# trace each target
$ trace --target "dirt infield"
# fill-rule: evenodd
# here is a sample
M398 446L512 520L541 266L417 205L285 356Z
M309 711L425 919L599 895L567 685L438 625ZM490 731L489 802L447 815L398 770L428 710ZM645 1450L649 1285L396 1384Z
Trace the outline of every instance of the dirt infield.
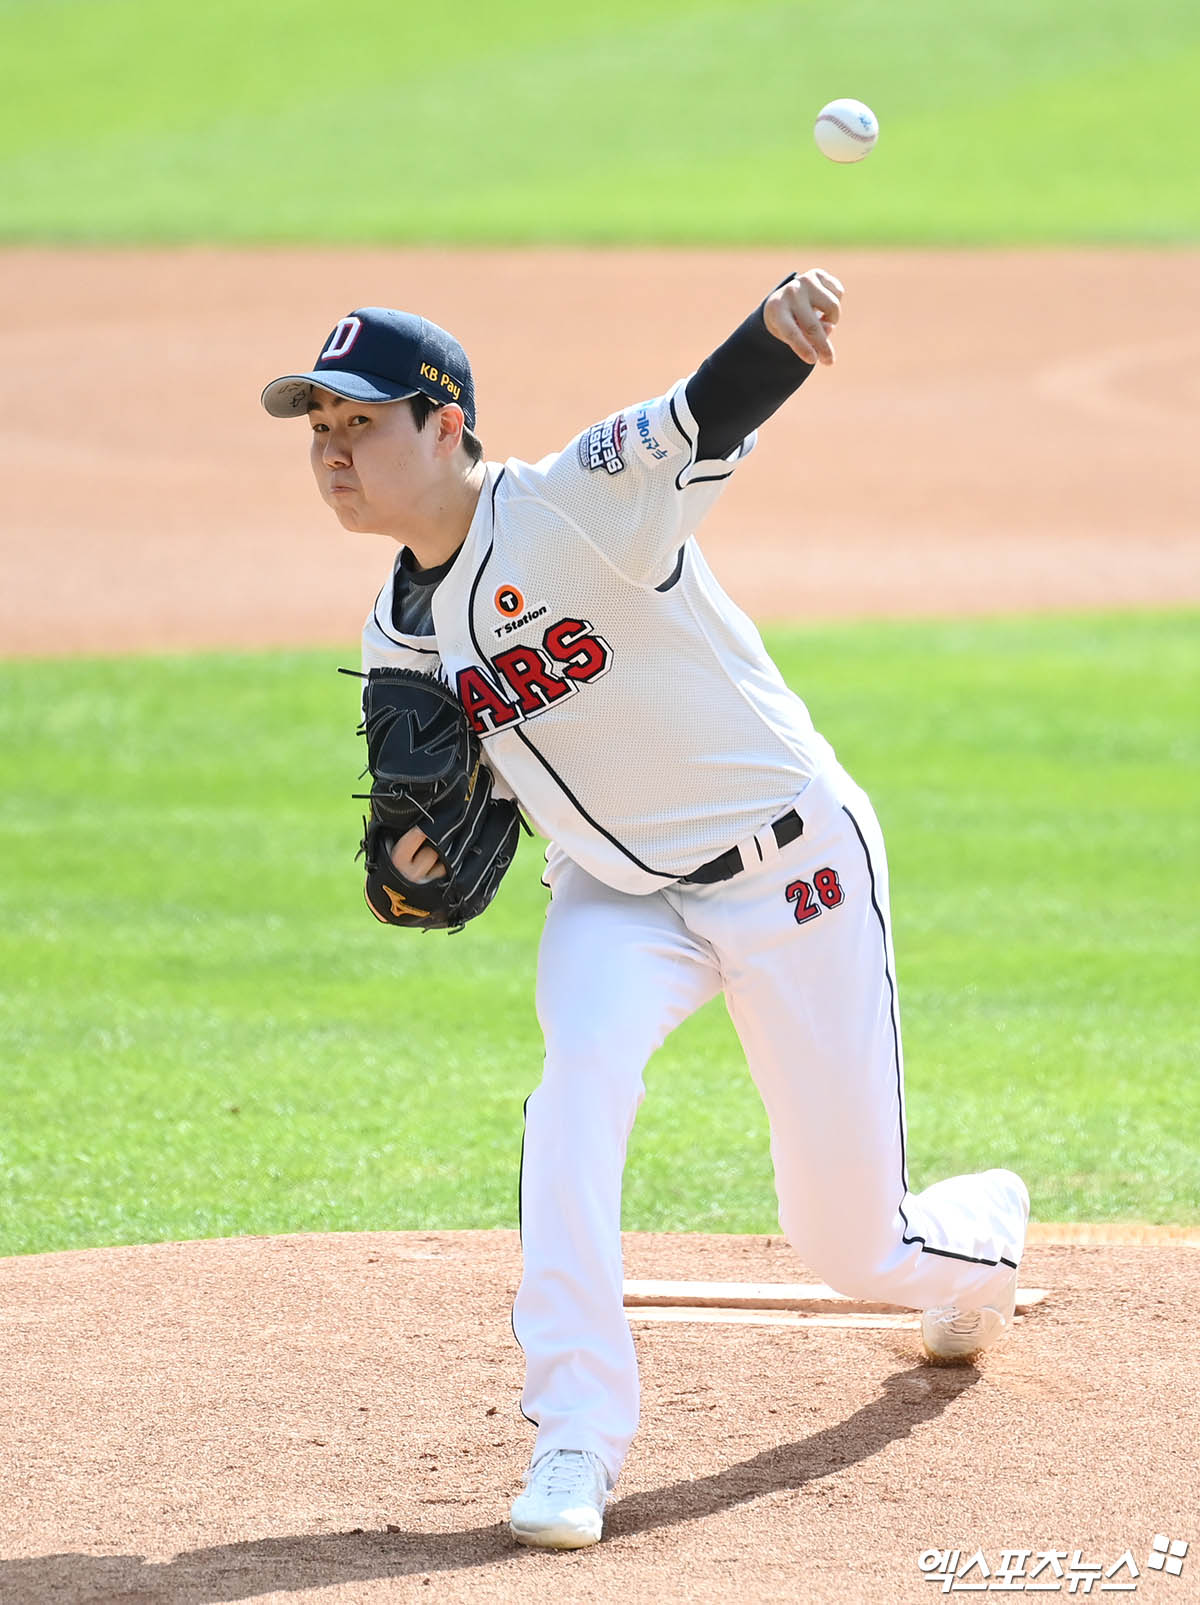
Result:
M326 332L349 306L381 302L419 307L460 334L477 370L481 430L490 455L540 456L615 407L661 391L695 364L794 263L782 252L52 252L0 251L0 338L19 411L0 433L5 483L5 585L0 593L0 652L23 653L353 641L390 560L378 538L343 534L308 483L303 425L267 419L256 399L265 380L314 360ZM1193 470L1200 397L1195 304L1200 252L868 253L809 247L798 262L825 261L848 285L838 363L763 431L763 441L704 528L705 553L734 596L757 617L961 613L1027 608L1179 603L1200 599L1200 479Z
M1164 1243L1103 1227L1034 1231L1022 1278L1050 1292L978 1371L929 1370L907 1332L667 1325L638 1328L645 1416L599 1551L553 1557L516 1550L502 1521L529 1451L508 1309L519 1271L515 1233L329 1235L108 1249L0 1261L0 1605L427 1600L898 1602L936 1597L916 1564L923 1550L1059 1550L1110 1566L1128 1548L1142 1572L1138 1597L1200 1600L1200 1549L1177 1579L1146 1569L1155 1534L1200 1543L1195 1421L1200 1381L1195 1233ZM0 433L6 491L0 653L29 654L353 641L391 551L337 529L308 484L303 427L269 421L256 403L263 381L315 357L322 335L349 306L382 302L415 306L457 330L474 357L488 454L541 456L583 425L685 373L792 264L777 253L0 252L0 332L18 409ZM887 254L807 249L849 285L839 364L773 424L704 530L706 553L733 596L758 617L863 616L1200 601L1196 253ZM629 1276L795 1282L807 1275L777 1238L630 1237Z
M521 1364L507 1324L520 1258L514 1232L244 1238L30 1257L0 1261L3 1324L0 1601L77 1604L316 1599L347 1605L401 1599L615 1601L907 1602L938 1597L918 1568L918 1555L937 1546L1000 1565L1002 1550L1064 1551L1110 1568L1128 1548L1142 1573L1136 1597L1178 1602L1200 1598L1200 1551L1178 1580L1145 1569L1155 1534L1197 1542L1198 1254L1194 1246L1031 1247L1022 1274L1051 1293L976 1370L936 1371L921 1363L915 1334L880 1331L634 1325L644 1380L643 1423L598 1550L556 1557L517 1550L503 1521L531 1442L517 1409ZM634 1236L627 1239L628 1275L796 1282L805 1274L778 1238Z

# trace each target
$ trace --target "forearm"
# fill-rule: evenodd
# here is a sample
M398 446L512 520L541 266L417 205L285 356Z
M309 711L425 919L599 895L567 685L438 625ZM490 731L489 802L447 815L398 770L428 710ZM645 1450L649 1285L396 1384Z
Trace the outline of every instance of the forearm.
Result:
M722 345L703 361L686 386L686 399L699 429L698 461L725 458L739 443L775 413L809 376L814 368L768 330L764 318L765 300Z

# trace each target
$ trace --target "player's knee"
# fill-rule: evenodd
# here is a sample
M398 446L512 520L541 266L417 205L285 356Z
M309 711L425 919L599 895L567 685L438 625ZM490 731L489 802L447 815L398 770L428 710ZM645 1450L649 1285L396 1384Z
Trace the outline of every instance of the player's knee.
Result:
M580 1073L580 1067L548 1059L541 1081L526 1105L526 1132L549 1141L561 1161L568 1164L585 1163L585 1155L622 1156L644 1095L644 1086L639 1072L624 1078Z
M566 1078L576 1081L596 1079L640 1084L642 1071L653 1049L626 1033L614 1031L612 1022L574 1021L563 1027L544 1030L546 1051L544 1080Z

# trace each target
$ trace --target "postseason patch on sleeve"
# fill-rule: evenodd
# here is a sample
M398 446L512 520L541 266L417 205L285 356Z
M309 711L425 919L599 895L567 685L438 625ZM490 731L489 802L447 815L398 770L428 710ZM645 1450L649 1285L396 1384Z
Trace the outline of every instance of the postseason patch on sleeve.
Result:
M623 454L626 431L626 425L623 413L595 424L580 437L578 448L579 459L584 468L592 471L603 468L610 474L620 473L626 466Z

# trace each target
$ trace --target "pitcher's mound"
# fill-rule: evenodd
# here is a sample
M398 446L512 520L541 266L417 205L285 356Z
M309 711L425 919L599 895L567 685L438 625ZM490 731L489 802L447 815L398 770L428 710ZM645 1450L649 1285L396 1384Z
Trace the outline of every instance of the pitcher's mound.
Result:
M936 1370L922 1363L917 1335L905 1329L635 1322L643 1380L643 1423L598 1548L560 1557L517 1549L505 1524L533 1436L517 1410L522 1367L507 1318L520 1267L517 1234L500 1231L234 1239L32 1256L0 1262L4 1455L0 1460L0 1600L20 1603L280 1601L300 1596L354 1605L399 1599L826 1602L930 1600L931 1550L957 1552L960 1573L978 1552L994 1581L1006 1550L1060 1555L1038 1575L1069 1593L1070 1566L1112 1568L1127 1550L1148 1591L1169 1586L1147 1567L1155 1537L1199 1544L1194 1402L1199 1398L1197 1251L1188 1245L1032 1245L1021 1280L1048 1293L976 1370ZM629 1277L752 1283L817 1281L777 1238L634 1235L625 1242ZM1196 1598L1200 1551L1171 1583L1173 1599ZM986 1580L978 1560L964 1582Z

